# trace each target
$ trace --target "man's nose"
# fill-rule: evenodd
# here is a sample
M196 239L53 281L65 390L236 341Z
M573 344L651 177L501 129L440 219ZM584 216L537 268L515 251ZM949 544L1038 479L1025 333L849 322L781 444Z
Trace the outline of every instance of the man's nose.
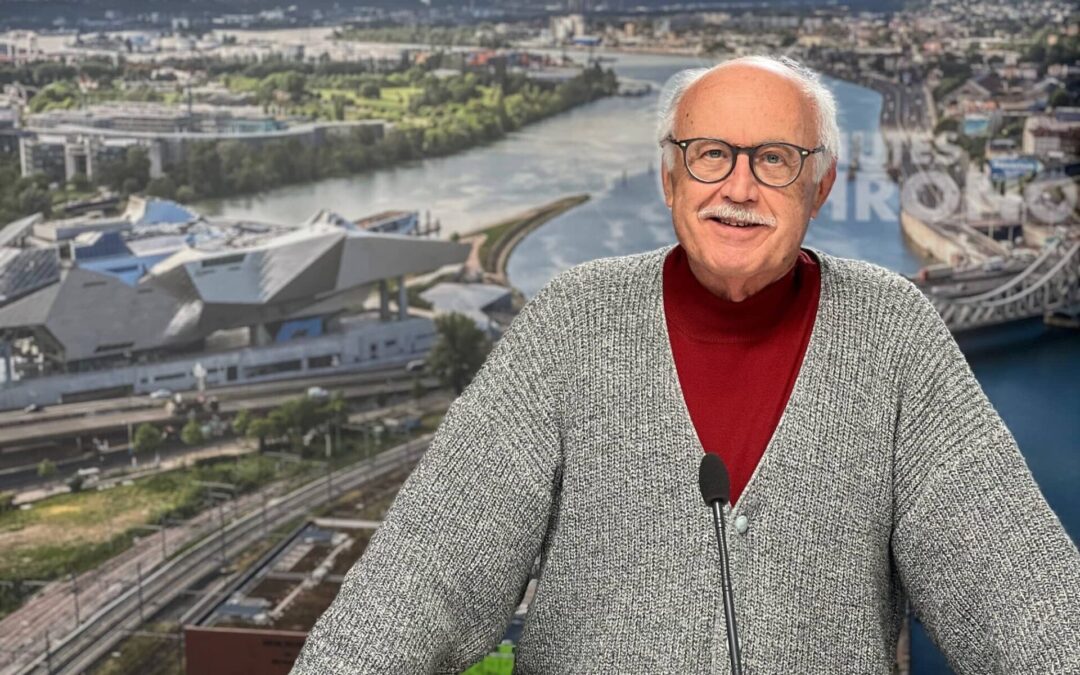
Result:
M738 155L733 169L730 175L720 183L720 195L736 203L750 201L756 201L758 196L758 185L750 167L750 157L746 155Z

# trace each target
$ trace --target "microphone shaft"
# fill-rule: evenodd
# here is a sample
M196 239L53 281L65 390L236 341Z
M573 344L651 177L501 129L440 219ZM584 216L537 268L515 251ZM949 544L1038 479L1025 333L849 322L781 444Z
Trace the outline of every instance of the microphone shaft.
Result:
M725 535L726 531L721 502L717 500L710 503L716 530L722 577L722 590L732 675L742 675L741 662L741 653L737 633L732 585L728 559L728 554Z

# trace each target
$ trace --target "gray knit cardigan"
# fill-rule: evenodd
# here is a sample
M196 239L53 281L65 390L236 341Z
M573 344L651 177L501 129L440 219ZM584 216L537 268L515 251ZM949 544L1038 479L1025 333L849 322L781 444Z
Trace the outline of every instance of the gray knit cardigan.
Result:
M349 572L335 602L314 625L293 674L461 672L494 648L504 633L538 555L541 576L517 650L515 673L727 673L729 668L714 530L696 483L702 450L683 399L667 335L662 298L662 263L671 246L643 254L595 260L562 272L528 303L451 409L363 557ZM913 283L881 267L804 247L822 264L820 303L808 348L791 396L767 449L736 506L725 513L745 673L891 673L906 597L957 673L1080 673L1080 554L1034 482L1013 437L985 395L943 321ZM743 532L731 526L740 515L746 518Z

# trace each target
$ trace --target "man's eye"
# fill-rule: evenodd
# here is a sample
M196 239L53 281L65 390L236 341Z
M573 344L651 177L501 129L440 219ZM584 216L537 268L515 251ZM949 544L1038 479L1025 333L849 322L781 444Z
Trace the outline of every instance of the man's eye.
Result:
M779 154L775 153L768 153L764 155L764 162L772 164L777 164L782 163L783 159Z
M723 150L708 150L705 154L706 157L710 159L720 159L726 156Z

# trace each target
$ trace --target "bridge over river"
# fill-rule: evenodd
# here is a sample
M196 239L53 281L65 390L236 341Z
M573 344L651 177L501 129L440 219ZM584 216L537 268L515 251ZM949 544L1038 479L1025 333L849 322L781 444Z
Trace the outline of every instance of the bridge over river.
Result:
M1046 245L1036 257L1026 259L1010 258L991 269L986 266L955 270L933 279L912 279L928 296L953 333L1040 316L1048 317L1057 312L1076 313L1080 307L1080 237L1055 241Z

